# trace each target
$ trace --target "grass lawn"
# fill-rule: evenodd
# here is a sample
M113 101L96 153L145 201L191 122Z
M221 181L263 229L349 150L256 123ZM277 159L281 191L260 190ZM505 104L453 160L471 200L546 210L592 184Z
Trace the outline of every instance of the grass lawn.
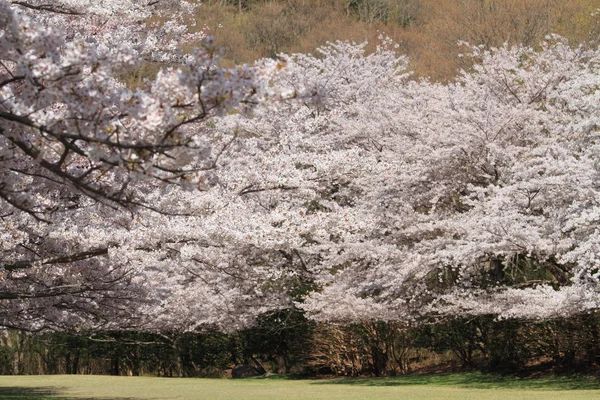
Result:
M0 376L0 400L151 400L155 399L170 400L202 400L206 399L225 400L265 400L286 399L344 400L367 399L385 400L390 399L415 400L428 399L466 400L509 399L546 400L571 399L575 400L600 399L600 381L593 378L552 378L530 379L506 378L495 375L486 375L478 373L452 374L382 378L337 379L329 380L294 380L277 377L247 379L243 380L215 379L87 376L77 375L41 376Z

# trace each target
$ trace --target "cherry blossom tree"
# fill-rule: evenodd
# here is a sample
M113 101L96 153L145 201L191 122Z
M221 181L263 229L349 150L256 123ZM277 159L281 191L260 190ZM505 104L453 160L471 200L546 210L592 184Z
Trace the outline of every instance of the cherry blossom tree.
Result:
M317 318L326 320L397 319L413 320L424 315L490 314L505 317L545 319L585 312L598 308L598 273L596 251L597 179L598 51L570 47L563 39L551 36L539 51L524 47L505 47L486 51L474 47L470 50L480 63L452 84L444 85L410 81L401 89L375 86L383 95L372 97L383 102L373 105L368 98L357 98L352 113L335 119L343 138L355 137L359 132L374 145L354 161L357 165L376 162L381 168L353 181L361 182L362 194L353 197L353 208L373 225L353 246L370 247L347 260L337 249L335 262L321 266L321 289L313 292L302 306Z
M299 54L230 69L221 68L212 41L201 32L187 34L190 4L183 2L13 2L0 1L0 189L1 325L29 329L127 329L189 331L212 327L231 331L251 324L259 314L296 306L318 321L413 320L428 316L493 314L500 317L553 318L598 308L597 222L598 208L598 49L571 48L563 38L551 37L538 49L507 46L490 50L467 48L476 65L449 84L411 80L406 58L395 53L394 44L384 38L374 53L366 54L364 44L330 43L316 56ZM142 61L171 63L139 90L127 88L120 79ZM146 18L161 12L171 17L158 24ZM198 43L191 53L179 51L185 42Z
M230 194L224 210L234 207L235 213L211 235L234 241L236 252L249 243L257 251L283 254L295 280L310 288L295 303L315 319L327 321L390 320L410 321L432 316L492 314L502 318L547 319L582 313L598 308L598 272L594 255L597 178L596 130L598 73L598 50L570 47L563 38L550 37L540 50L523 47L506 47L485 51L477 47L467 48L478 64L449 85L412 80L405 71L406 59L396 56L390 43L385 40L374 54L364 54L364 46L338 42L322 49L322 56L296 55L287 59L286 69L273 83L298 101L282 103L275 109L256 109L251 119L234 115L214 121L217 138L234 141L222 158L218 189Z
M211 38L198 34L186 35L179 23L182 13L169 14L174 18L161 25L140 28L140 19L150 15L152 5L139 2L14 2L0 1L0 182L1 228L0 247L2 263L0 298L3 303L0 325L30 329L80 325L87 321L107 328L132 324L130 300L144 301L144 280L137 265L118 261L123 255L128 226L143 209L172 214L177 212L155 205L149 198L173 185L195 190L204 189L212 174L220 149L215 154L199 128L201 121L235 108L243 113L268 95L268 78L276 63L225 69L218 66L218 57ZM118 79L143 60L178 62L178 67L165 68L144 88L130 90ZM202 39L191 53L183 54L180 49L181 42ZM171 7L192 7L182 2L172 2Z

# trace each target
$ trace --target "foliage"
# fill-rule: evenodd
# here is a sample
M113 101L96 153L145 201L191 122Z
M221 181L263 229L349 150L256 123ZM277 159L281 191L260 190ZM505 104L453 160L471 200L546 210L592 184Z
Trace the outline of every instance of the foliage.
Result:
M492 331L486 319L524 319L538 322L593 314L599 305L598 206L598 100L600 51L594 47L573 47L563 37L551 36L537 48L523 45L467 46L470 66L454 82L445 84L412 79L407 58L396 54L397 45L383 36L373 52L366 52L367 43L334 42L318 49L319 55L295 54L228 69L221 67L213 41L202 32L188 33L185 18L196 8L186 2L169 2L157 10L144 2L109 4L101 8L80 2L32 3L28 7L1 1L0 154L1 256L0 326L31 330L74 330L89 336L101 331L135 331L167 335L178 350L164 356L163 374L198 374L195 362L225 366L222 348L208 361L194 351L205 344L185 333L241 330L258 323L252 334L239 336L244 350L231 343L232 359L251 360L259 353L274 362L267 346L276 346L279 366L288 371L299 353L290 336L311 334L304 319L355 324L349 335L333 331L332 340L361 350L324 355L337 372L355 375L367 369L377 376L405 369L398 332L432 319L482 318L480 328L461 322L449 329L457 334L435 344L456 351L465 365L471 365L474 351L481 351L492 365L519 365L533 353L519 345L517 328ZM120 82L140 61L172 63L134 90ZM281 324L281 319L298 322L299 330ZM280 336L267 337L263 330L280 329ZM587 358L598 360L592 345ZM182 49L195 43L197 47L186 54Z
M314 53L316 48L337 40L370 43L368 50L373 51L379 35L383 32L400 45L401 52L410 57L410 68L419 76L442 81L453 80L460 69L469 65L466 59L458 56L465 50L458 45L459 40L476 45L483 44L489 47L499 47L505 43L537 46L548 34L557 33L568 38L572 43L581 44L595 43L598 37L598 17L595 11L600 5L597 0L573 0L567 1L525 0L490 1L468 0L459 2L452 0L309 0L237 1L209 0L196 10L194 17L199 25L206 25L216 36L217 45L223 49L226 62L232 65L273 56L273 49L283 53ZM280 34L281 41L276 39L275 33ZM265 31L274 34L264 36ZM240 13L239 4L243 6Z
M77 325L79 329L109 328L137 324L131 310L141 302L159 302L155 292L144 300L142 266L127 255L128 235L116 237L110 226L129 231L133 221L145 225L136 215L139 210L178 214L176 210L158 205L151 197L172 186L202 189L210 179L217 158L198 130L202 120L237 107L242 112L269 94L268 77L275 63L227 69L219 67L213 41L202 33L190 34L180 20L194 7L186 2L171 2L156 10L141 2L110 2L99 7L95 3L69 2L11 4L3 0L0 4L0 167L2 174L0 185L0 202L2 209L0 248L2 259L0 325L33 330L60 329ZM153 81L134 91L125 87L118 79L142 60L178 63L178 67L162 69ZM142 23L154 13L170 14L171 20L163 24ZM180 48L186 41L200 43L189 55L181 53ZM150 249L152 245L135 245L139 249Z
M3 333L0 354L4 360L1 374L95 374L197 377L226 377L229 370L238 364L255 365L271 373L287 371L297 377L312 377L322 375L357 376L391 376L430 372L476 370L515 374L525 377L551 373L568 374L578 371L595 375L599 369L600 345L598 341L599 321L596 314L542 322L509 320L499 321L490 317L460 318L408 327L395 322L370 322L345 326L310 322L296 311L287 311L261 317L256 327L228 334L213 331L196 334L151 334L140 332L109 332L88 337L55 333L49 334Z

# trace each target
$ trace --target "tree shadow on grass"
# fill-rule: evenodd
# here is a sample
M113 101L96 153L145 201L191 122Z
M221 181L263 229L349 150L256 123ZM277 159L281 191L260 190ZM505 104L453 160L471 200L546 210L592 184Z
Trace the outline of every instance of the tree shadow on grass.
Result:
M594 377L573 375L567 376L536 378L523 378L493 374L471 373L456 374L412 375L398 377L378 378L346 378L315 382L312 384L339 384L363 386L401 386L418 385L451 386L474 389L509 389L532 390L600 390L600 380Z
M268 373L268 374L260 376L249 378L246 379L261 380L281 381L296 380L304 380L308 379L307 377L303 375L291 374L286 374Z
M61 394L66 389L58 387L35 387L5 386L0 388L0 399L3 400L139 400L139 399L119 397L76 397L78 398L71 397Z

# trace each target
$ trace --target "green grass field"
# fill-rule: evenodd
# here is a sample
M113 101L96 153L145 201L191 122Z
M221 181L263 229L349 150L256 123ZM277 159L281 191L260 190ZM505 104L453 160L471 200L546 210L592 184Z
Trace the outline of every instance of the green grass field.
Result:
M241 380L221 379L192 379L137 377L121 377L69 375L51 376L0 376L0 400L148 400L154 399L171 400L202 400L206 399L225 400L261 400L290 399L340 400L371 399L381 400L394 399L410 400L433 399L462 400L512 399L535 400L571 399L575 400L600 399L600 381L593 378L551 378L529 379L505 378L498 376L475 373L411 376L393 378L374 378L315 380L295 380L278 377Z

